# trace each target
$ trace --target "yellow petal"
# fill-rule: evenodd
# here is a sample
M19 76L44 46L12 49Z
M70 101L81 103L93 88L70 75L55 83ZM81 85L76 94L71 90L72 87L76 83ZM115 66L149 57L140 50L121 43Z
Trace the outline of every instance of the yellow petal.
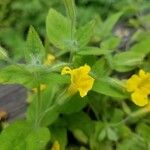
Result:
M131 92L137 89L138 87L138 85L141 80L139 77L140 76L134 75L129 79L127 80L126 84L126 88L128 92Z
M82 97L86 96L88 91L80 89L79 92L81 97Z
M66 67L63 68L61 72L61 75L67 74L71 74L72 70L70 68L66 66Z
M145 74L144 70L141 69L139 72L139 77L144 78L146 76L146 72Z
M86 77L82 80L86 82L81 82L79 87L78 88L81 98L82 97L86 96L89 90L90 91L92 88L94 83L94 79L92 77L88 76Z
M52 146L51 150L60 150L60 145L58 141L55 141Z
M89 66L85 64L85 65L78 68L72 70L71 75L71 82L77 84L78 84L82 83L85 77L87 76L91 69L90 66Z
M84 74L88 74L89 73L91 69L89 65L85 64L85 65L79 68L80 69L81 69Z
M148 103L148 99L147 95L146 95L139 90L135 91L134 93L132 93L131 97L133 102L137 105L142 107L143 106L147 105Z
M44 62L45 65L49 65L55 60L55 56L51 54L48 54L46 60Z
M78 90L79 92L81 97L82 97L86 96L89 90L91 90L94 82L94 79L89 75L87 74L89 73L91 69L90 66L89 66L85 64L85 65L78 68L72 70L68 67L64 67L61 73L62 75L65 74L70 74L71 76L71 84L68 90L69 94L71 94L71 95L77 92Z

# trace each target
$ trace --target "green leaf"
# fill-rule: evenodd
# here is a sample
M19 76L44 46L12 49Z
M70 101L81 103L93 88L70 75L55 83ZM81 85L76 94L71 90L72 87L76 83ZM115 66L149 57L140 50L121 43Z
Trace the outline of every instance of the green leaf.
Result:
M99 133L98 138L98 140L101 141L105 139L106 135L106 129L104 129Z
M112 112L110 112L111 120L112 124L114 122L115 123L120 122L122 119L123 121L124 113L121 109L116 108L112 110L114 111Z
M24 121L18 121L14 123L9 126L4 130L3 131L0 135L0 149L3 150L9 150L11 149L18 150L16 149L20 150L18 148L23 149L21 150L25 150L25 143L24 138L26 138L31 131L31 127L29 123ZM17 148L15 147L19 147Z
M47 14L46 25L46 29L49 41L56 47L60 49L65 50L69 48L73 44L71 38L71 25L70 20L65 17L55 10L54 9L50 9L48 15Z
M94 150L99 150L97 149L102 148L102 150L112 150L112 143L109 143L111 142L107 140L106 142L106 140L100 141L99 136L100 135L103 130L105 130L105 124L100 121L96 121L94 124L95 126L95 130L93 131L92 132L90 136L90 148ZM102 133L102 134L106 134L104 133Z
M28 136L25 140L26 142L26 150L40 150L45 149L45 147L49 141L50 139L50 133L48 129L49 128L38 128L40 129L33 130Z
M64 0L64 3L66 8L67 14L71 20L73 24L73 26L76 20L76 13L75 4L74 0Z
M145 38L139 42L131 47L130 50L131 51L135 53L137 53L141 55L141 57L144 57L150 53L150 49L149 45L150 41L150 38Z
M2 43L7 47L12 50L9 51L9 56L11 56L11 59L19 61L17 60L20 60L20 58L24 58L24 54L23 52L25 48L25 42L23 38L23 36L20 32L16 32L12 26L7 27L9 28L3 28L3 26L0 32L0 39L1 43ZM21 21L20 22L21 24Z
M78 43L78 46L81 48L87 45L91 38L93 34L95 24L95 20L90 21L88 24L87 24L79 28L76 33L75 36Z
M125 99L127 96L124 88L123 87L122 83L116 79L108 77L103 77L105 78L100 78L95 80L94 85L92 89L94 91L105 95L110 96L114 98L121 99Z
M88 137L89 137L93 130L92 126L92 122L88 115L86 113L82 112L77 112L79 113L75 113L70 115L65 115L65 117L64 117L68 125L69 130L73 131L72 132L77 129L83 130L81 131Z
M147 146L144 141L139 138L135 135L134 134L132 135L126 139L124 139L119 143L117 144L117 148L115 149L120 150L148 150L147 147Z
M150 42L150 38L146 38L146 39L138 43L133 46L126 52L119 53L114 56L112 60L113 68L118 71L121 72L126 72L134 69L138 66L142 64L143 62L144 57L148 55L150 52L149 44Z
M71 100L67 100L65 101L69 101L60 107L60 112L65 114L69 114L73 113L78 112L84 108L88 102L88 101L87 97L83 98L80 97L79 94L77 94L71 98L68 98Z
M105 22L101 25L99 35L100 33L100 36L104 38L105 37L106 37L111 34L111 32L114 26L117 22L120 17L121 17L122 13L123 12L119 12L117 13L112 15L107 18L106 21L103 21Z
M111 51L102 49L101 48L93 47L86 47L84 48L83 48L77 52L77 54L82 55L93 55L98 56L107 54L111 53Z
M57 90L56 91L56 86L51 85L50 87L48 86L42 93L41 91L40 100L38 100L38 96L39 95L35 94L30 98L32 98L32 102L28 108L27 115L27 120L31 122L33 122L31 123L35 125L46 126L52 124L58 117L59 113L57 108L53 106L53 100L55 93ZM38 105L38 109L37 107Z
M119 45L121 41L121 39L113 36L111 37L110 37L101 42L100 47L101 45L101 49L108 50L115 50L115 47L116 49Z
M136 129L136 132L141 136L145 139L144 140L148 142L149 144L150 142L150 136L149 132L150 134L150 129L149 125L142 123L138 124L138 125Z
M117 128L115 128L115 130L117 133L119 137L120 138L125 139L126 138L130 138L130 137L132 133L131 129L126 125L122 124L122 125L117 126Z
M92 74L95 74L93 75L97 77L101 77L108 76L110 74L111 70L108 63L107 63L106 59L104 59L103 57L101 58L95 62L94 66L93 64L91 71L92 69Z
M19 84L23 85L28 88L34 87L35 84L36 86L36 82L35 80L29 71L27 71L25 65L21 65L17 64L19 65L12 65L2 68L0 72L0 82L4 84Z
M84 133L82 130L78 129L75 129L72 131L75 138L80 142L84 144L88 144L88 138Z
M94 64L97 59L97 56L91 55L83 55L85 56L81 55L74 55L73 59L73 63L75 67L77 67L87 64L91 66Z
M118 140L118 136L116 132L112 129L111 128L107 128L107 136L109 140L113 141L117 141Z
M16 150L38 150L45 149L46 144L47 144L50 139L50 134L48 129L46 128L35 128L29 123L25 121L17 121L9 126L5 129L3 131L0 135L0 149L3 150L11 150L9 149Z
M33 27L31 26L29 30L27 40L25 52L25 58L27 62L27 63L40 64L38 63L42 64L45 58L45 49L37 33Z
M113 68L114 69L119 72L127 72L134 69L139 65L142 63L144 56L139 53L132 51L129 51L125 52L119 53L114 56L112 60L112 64Z

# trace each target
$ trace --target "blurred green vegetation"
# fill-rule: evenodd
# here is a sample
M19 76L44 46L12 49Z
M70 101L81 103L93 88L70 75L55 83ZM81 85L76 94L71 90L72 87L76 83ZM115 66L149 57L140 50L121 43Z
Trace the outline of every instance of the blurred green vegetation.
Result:
M65 150L67 145L68 150L98 150L101 148L103 150L150 150L150 117L141 109L131 102L130 93L127 92L124 86L125 80L140 69L150 72L150 49L149 45L150 41L150 4L149 0L76 0L77 10L77 17L76 26L71 28L70 19L61 14L67 14L62 0L4 0L0 2L0 43L0 58L2 67L0 74L0 82L6 84L20 84L27 88L28 92L33 95L28 96L30 103L27 111L26 120L13 123L3 131L0 137L0 149L5 150L10 150L11 147L16 146L13 150L28 149L41 149L47 145L48 150L56 139L59 141L61 146ZM63 98L62 94L69 81L67 77L66 78L60 74L61 69L66 63L70 65L74 68L87 64L91 67L91 75L95 80L93 88L83 100L79 95L75 95L65 104L60 104L56 110L53 105ZM47 51L51 51L56 58L55 62L45 67L43 63L47 55ZM41 97L37 94L32 93L32 89L44 83L48 85L47 89L41 93ZM36 108L38 97L41 103L40 109ZM28 31L30 24L31 26L29 32ZM43 143L37 142L38 141L44 141ZM132 114L136 115L133 118ZM18 135L18 130L21 131Z
M21 54L23 49L24 49L24 40L26 36L26 34L30 25L33 25L40 34L41 38L42 36L44 41L45 37L45 18L48 12L49 8L54 8L64 13L64 8L62 0L1 0L0 3L0 44L8 49L9 49L11 57L12 57L17 60L21 58ZM107 18L108 16L113 14L113 13L121 11L124 12L124 18L128 18L129 16L133 16L134 18L138 17L141 13L145 13L150 7L150 3L148 1L150 0L76 0L78 24L80 25L84 24L96 16L98 16L103 20ZM134 22L136 21L131 21Z

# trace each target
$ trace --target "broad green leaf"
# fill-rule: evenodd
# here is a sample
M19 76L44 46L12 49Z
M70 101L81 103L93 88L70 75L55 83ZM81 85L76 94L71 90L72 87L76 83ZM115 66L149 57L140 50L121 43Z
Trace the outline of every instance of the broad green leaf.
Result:
M105 58L100 58L100 59L96 61L94 65L93 64L91 71L92 69L92 74L97 77L101 77L108 76L110 74L111 70L108 63Z
M39 37L37 33L33 27L31 26L28 33L26 46L25 53L25 58L27 63L39 64L43 63L43 62L45 58L45 49L42 43L42 42Z
M122 119L123 121L124 113L121 109L115 108L114 107L113 112L110 111L111 122L112 122L116 123L121 121Z
M99 138L102 138L98 136L100 136L101 133L104 134L106 133L102 133L103 130L105 130L105 124L99 121L96 121L94 125L94 132L93 130L90 136L90 142L89 140L90 145L90 149L99 150L97 149L102 148L102 150L112 150L112 143L111 145L110 141L106 140L108 141L105 140L101 141L100 140ZM103 134L103 139L104 137L104 136Z
M141 67L142 68L144 69L142 70L149 71L150 71L150 66L149 68L150 64L150 56L149 55L147 59L146 60L146 62L145 60Z
M123 139L122 141L117 144L117 146L116 150L148 150L147 147L146 143L142 140L140 139L135 135L132 135L126 139Z
M126 138L130 138L130 137L132 133L131 129L126 125L124 124L121 125L121 124L115 128L116 133L118 134L119 138L125 139Z
M131 51L133 52L141 55L141 57L144 57L150 53L150 49L149 45L150 41L150 38L145 38L139 42L131 47L130 50Z
M94 85L92 89L94 91L108 96L119 99L125 99L127 96L124 88L123 87L122 83L116 79L108 77L103 77L105 78L100 78L95 80Z
M101 42L100 47L101 45L101 49L108 50L115 50L119 45L121 41L121 39L113 36L111 37L110 37Z
M0 149L3 150L11 150L9 149L15 150L19 150L19 148L23 150L26 150L26 146L25 139L32 130L31 126L28 122L24 121L18 121L14 123L9 126L4 130L3 131L0 135Z
M59 113L57 107L54 107L53 104L53 99L55 95L56 90L56 86L50 85L50 88L48 85L47 87L42 93L41 91L40 99L38 99L38 95L36 94L35 94L31 97L32 101L29 107L28 106L27 116L27 120L31 122L35 125L46 126L52 124L58 117Z
M141 29L139 29L135 32L131 38L131 41L135 42L133 41L140 42L135 44L135 45L145 41L147 39L149 39L149 32L147 32L144 30L140 28ZM133 45L133 47L134 47L134 46Z
M9 27L1 29L0 34L0 38L1 44L4 43L2 44L9 48L10 52L9 50L9 56L11 56L11 60L12 59L16 61L20 60L20 58L24 58L24 54L23 52L25 48L25 42L23 38L23 34L22 36L20 32L16 32L12 26L9 26ZM21 24L21 21L20 22Z
M132 70L142 63L144 56L140 53L133 51L129 51L125 52L119 53L114 56L112 60L112 64L113 68L114 69L119 72L126 72Z
M75 138L80 142L84 144L88 144L88 138L83 131L77 128L78 129L75 129L72 131Z
M114 27L114 26L117 22L120 17L121 17L122 13L123 12L119 12L115 14L113 14L107 18L104 22L100 27L100 31L99 29L100 33L99 33L101 37L106 37L111 34L111 32Z
M88 115L86 113L82 112L77 112L79 113L75 113L70 115L65 115L65 117L64 117L68 125L69 130L73 131L72 132L77 129L78 129L82 130L87 137L89 137L93 130L92 126L92 122Z
M45 73L41 74L40 79L40 81L48 84L54 85L58 84L59 85L65 84L70 82L70 80L68 76L64 76L60 74L53 72L47 73L43 72Z
M77 52L77 54L82 55L93 55L98 56L107 54L111 53L111 51L102 49L101 48L93 47L86 47L84 48L83 48Z
M17 64L8 66L2 68L0 72L0 82L4 84L20 84L30 89L37 87L39 83L42 84L49 84L54 85L58 84L61 85L65 83L68 83L69 81L67 76L62 76L61 74L53 72L53 68L49 67L48 68L42 65L28 65L20 64ZM38 75L38 79L36 77L37 73ZM36 81L38 80L38 82Z
M49 128L38 128L40 129L32 130L32 131L27 137L25 140L26 144L26 150L42 150L42 149L44 150L46 146L50 139L50 133L48 129Z
M31 73L27 71L25 65L21 65L17 64L19 65L12 65L2 68L0 72L0 79L1 83L6 84L19 84L24 85L24 86L29 88L34 87L35 84L36 86L36 82Z
M98 137L98 141L103 141L105 139L106 135L106 129L105 128L99 133Z
M118 140L118 136L116 132L112 129L111 128L107 128L107 136L109 140L113 141L117 141Z
M91 55L74 55L73 59L73 63L75 67L79 67L83 65L87 64L91 66L94 64L97 59L97 56Z
M32 126L32 124L25 121L18 121L16 122L11 124L5 129L3 131L0 135L0 149L3 150L11 150L9 149L16 150L38 150L45 149L46 144L47 144L50 139L50 133L48 129L46 128L37 128Z
M48 129L46 128L41 128L35 129L28 123L24 121L19 121L12 124L3 131L0 136L0 149L7 150L11 149L14 150L21 150L19 149L26 150L39 150L44 149L47 143L50 139L50 134Z
M73 25L74 25L74 24L76 20L76 11L75 4L74 0L64 0L64 3L66 8L67 14L71 20Z
M150 134L150 129L149 125L142 123L138 124L138 125L136 129L136 132L141 136L143 137L145 141L147 141L150 145L150 136L149 132Z
M49 41L56 47L60 49L65 50L72 46L73 44L72 40L71 39L71 25L70 20L65 17L55 10L51 8L49 11L48 16L47 14L46 25L46 29Z
M150 29L150 21L149 23L150 18L150 14L144 14L146 15L142 15L139 20L142 26L143 25L146 29Z
M90 21L88 24L87 24L79 28L76 33L75 36L78 43L78 46L81 48L87 45L91 38L93 34L95 24L95 20Z
M71 98L68 98L70 99L65 101L69 101L60 107L60 112L65 114L69 114L73 113L78 112L85 107L88 102L88 101L87 97L83 98L80 97L79 94L77 94Z

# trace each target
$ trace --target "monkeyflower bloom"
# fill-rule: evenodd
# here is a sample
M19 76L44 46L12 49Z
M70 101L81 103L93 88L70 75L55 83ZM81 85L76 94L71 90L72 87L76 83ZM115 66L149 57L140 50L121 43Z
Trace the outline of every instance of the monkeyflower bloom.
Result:
M89 74L90 70L91 70L90 66L89 66L85 64L85 65L75 69L70 69L69 67L65 67L63 68L61 73L62 75L66 74L70 74L71 76L71 85L69 87L68 92L72 95L76 93L78 90L79 92L81 97L82 97L86 96L89 90L91 90L94 82L94 78L92 78Z
M126 84L126 88L128 92L132 92L131 97L132 101L137 105L140 106L144 106L149 104L150 100L149 95L150 97L150 73L147 73L142 70L140 70L138 75L135 75L137 74L130 76L132 77L128 79Z
M55 59L55 56L51 54L48 54L47 57L44 62L44 65L48 65L52 64Z
M40 84L40 91L44 91L46 89L47 85L45 84ZM37 88L33 88L32 90L35 94L36 92L37 94L38 90Z
M53 145L52 146L51 150L60 150L60 145L58 141L54 141Z

